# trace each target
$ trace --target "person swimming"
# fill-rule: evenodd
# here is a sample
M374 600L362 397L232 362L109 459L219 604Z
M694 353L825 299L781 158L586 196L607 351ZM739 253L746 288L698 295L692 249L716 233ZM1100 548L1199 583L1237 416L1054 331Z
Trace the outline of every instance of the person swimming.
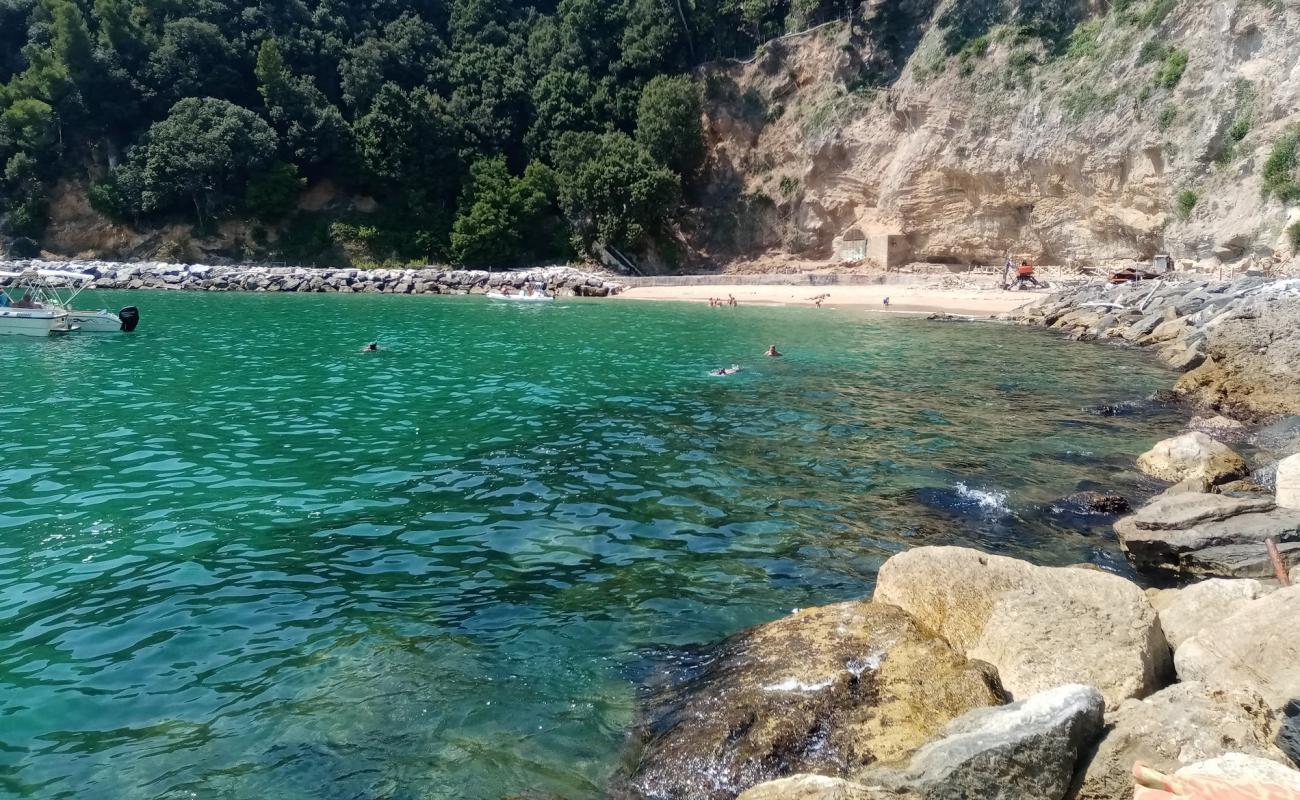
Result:
M711 376L720 377L733 375L739 373L742 369L737 365L733 365L730 367L721 368L710 373Z
M770 357L781 357L783 354L779 352L774 344L769 346L768 350L765 352L765 356Z
M379 346L377 342L369 342L366 346L362 348L362 352L376 352L380 350Z

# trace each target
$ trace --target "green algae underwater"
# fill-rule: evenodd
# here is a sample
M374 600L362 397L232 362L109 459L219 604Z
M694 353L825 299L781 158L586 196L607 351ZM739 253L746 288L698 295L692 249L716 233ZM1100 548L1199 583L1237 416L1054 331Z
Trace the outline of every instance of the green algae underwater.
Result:
M1054 565L1086 561L1125 570L1106 522L1071 513L1057 498L1097 486L1137 497L1152 490L1132 469L1133 457L1181 425L1179 411L1139 402L1172 379L1146 355L1114 347L1072 345L1037 330L855 312L565 300L542 308L492 304L480 298L121 293L106 302L141 305L144 320L136 334L0 341L0 718L0 795L18 798L238 798L395 800L602 797L637 710L638 685L683 647L711 642L799 607L869 596L877 567L894 552L922 544L966 544ZM708 372L735 362L745 371L723 379ZM774 342L786 357L761 357Z

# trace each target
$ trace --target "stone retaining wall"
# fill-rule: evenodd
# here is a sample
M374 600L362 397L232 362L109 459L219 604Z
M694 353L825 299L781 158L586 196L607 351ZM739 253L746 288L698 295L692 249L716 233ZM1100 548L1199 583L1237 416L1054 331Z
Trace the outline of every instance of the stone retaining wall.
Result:
M565 266L516 271L493 272L432 267L416 269L326 269L295 267L181 265L161 263L123 263L92 261L60 262L31 260L0 262L0 271L23 272L32 268L77 272L95 276L94 287L104 289L155 289L162 290L417 294L457 294L480 293L503 287L520 288L532 283L556 295L602 297L621 292L624 285L604 277Z

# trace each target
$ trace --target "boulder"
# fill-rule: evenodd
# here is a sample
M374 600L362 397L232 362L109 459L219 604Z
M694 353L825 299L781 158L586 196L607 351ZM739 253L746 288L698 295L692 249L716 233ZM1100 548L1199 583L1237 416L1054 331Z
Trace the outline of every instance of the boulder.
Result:
M954 547L922 547L894 556L879 571L874 601L898 606L944 637L960 654L994 664L1007 691L1018 700L1069 682L1097 686L1111 709L1130 697L1142 697L1161 688L1170 672L1170 654L1156 614L1141 589L1128 580L1102 571L1039 567L1017 560Z
M1217 779L1232 784L1260 784L1280 787L1291 792L1300 792L1300 772L1271 760L1240 753L1230 753L1216 758L1194 763L1178 770L1175 774L1176 778L1191 779L1204 778Z
M1141 509L1130 518L1134 526L1141 530L1153 531L1168 530L1184 530L1202 522L1220 522L1243 514L1272 511L1276 506L1272 498L1242 498L1218 494L1185 493L1171 497L1159 497Z
M1234 613L1244 605L1265 595L1269 590L1257 580L1245 579L1208 579L1181 589L1158 590L1149 593L1151 603L1158 613L1162 628L1171 647L1175 649L1202 629L1218 622Z
M1300 766L1300 699L1295 699L1286 704L1281 711L1278 722L1278 731L1276 739L1276 745L1290 760L1295 766Z
M1220 519L1210 518L1192 523L1183 529L1139 527L1137 514L1117 521L1114 528L1121 546L1137 569L1150 572L1169 572L1191 576L1211 576L1237 578L1267 578L1275 574L1264 543L1267 538L1275 538L1285 565L1300 564L1300 510L1274 509L1265 511L1250 511ZM1189 518L1217 509L1250 508L1252 503L1271 505L1271 498L1252 499L1219 495L1191 495L1182 496L1199 504L1185 512ZM1149 513L1146 518L1148 525L1154 525L1155 513ZM1205 504L1202 498L1215 498L1219 505ZM1164 518L1169 525L1172 516Z
M1067 684L1004 707L977 709L951 722L937 739L922 746L903 769L880 768L864 774L863 781L916 795L925 800L965 800L969 798L1000 800L1059 800L1068 792L1080 757L1099 735L1104 724L1104 700L1096 688Z
M910 800L909 795L903 795L837 778L815 775L803 774L760 784L742 793L736 800Z
M1121 495L1114 493L1094 491L1084 491L1075 493L1065 497L1053 504L1053 508L1057 508L1070 513L1082 514L1115 515L1126 513L1132 510L1128 500Z
M803 611L742 633L722 644L703 671L655 697L646 723L639 730L644 747L627 787L634 797L704 800L730 798L756 784L801 772L843 775L876 762L902 759L953 718L975 708L1000 703L1004 698L990 666L968 661L899 608L871 603L845 603Z
M1144 473L1160 479L1176 482L1195 477L1203 477L1214 483L1220 483L1244 477L1250 473L1243 458L1225 445L1200 432L1189 432L1161 442L1138 458L1137 467Z
M1276 493L1276 501L1279 506L1291 509L1300 509L1300 453L1283 459L1278 463L1275 475Z
M1174 658L1179 680L1199 681L1215 688L1246 688L1256 692L1275 710L1279 711L1300 697L1300 637L1296 636L1297 621L1300 617L1300 585L1277 590L1239 607L1235 613L1203 628L1180 646Z
M1140 761L1166 774L1188 764L1234 752L1242 752L1280 761L1283 755L1270 741L1272 728L1271 713L1261 697L1245 689L1213 689L1195 682L1176 684L1145 699L1127 701L1108 719L1109 731L1100 744L1087 767L1076 800L1109 800L1131 796L1133 763Z
M1210 417L1196 416L1188 423L1188 428L1193 431L1197 431L1220 438L1237 437L1243 436L1247 428L1242 422L1219 415Z

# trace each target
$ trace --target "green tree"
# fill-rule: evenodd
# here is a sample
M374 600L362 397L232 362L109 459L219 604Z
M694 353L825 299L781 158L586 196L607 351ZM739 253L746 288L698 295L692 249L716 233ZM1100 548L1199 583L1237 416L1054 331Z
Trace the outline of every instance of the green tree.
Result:
M251 111L227 101L211 98L186 98L174 106L167 118L150 127L143 144L132 153L133 168L140 170L141 209L148 213L178 210L188 204L192 206L200 226L231 209L237 200L242 198L250 180L274 160L278 147L276 134L267 123Z
M438 80L445 72L445 47L437 30L418 16L407 13L388 24L376 35L368 37L352 48L339 68L343 97L346 103L359 114L367 112L383 84L392 83L408 91L421 86L437 92L443 89Z
M40 173L40 165L27 153L19 152L7 160L0 185L5 189L0 194L0 210L5 211L5 232L11 235L39 239L45 229L48 217L48 203Z
M578 243L587 250L598 244L608 244L620 248L639 249L663 229L674 211L680 195L680 181L676 174L657 163L646 150L625 133L566 133L559 138L554 152L562 206L574 229Z
M21 99L16 101L0 114L0 159L16 152L21 152L42 163L52 160L57 143L57 120L53 110L45 101L34 99Z
M309 78L292 76L286 66L279 46L275 39L267 39L260 45L255 70L259 90L271 121L279 134L286 154L294 163L311 167L325 165L350 153L350 132L341 114Z
M277 162L250 178L244 193L243 207L260 220L273 221L281 219L293 210L306 183L294 165L283 162Z
M169 107L180 99L210 97L234 101L251 100L246 81L241 74L241 56L216 25L191 18L183 18L166 23L160 45L151 55L147 73L156 106Z
M556 137L565 132L574 131L592 131L601 129L600 116L593 106L596 87L584 73L565 70L555 70L545 74L536 84L532 93L535 116L533 126L528 135L528 143L533 153L544 156L549 152Z
M699 90L689 78L658 76L646 85L638 104L636 139L654 159L689 180L695 176L703 163L706 150L702 123L703 111Z
M521 177L512 176L503 156L477 161L472 168L451 234L451 253L457 263L475 266L513 265L522 261L559 255L565 251L562 237L553 232L563 229L558 224L557 186L553 171L539 162L532 162Z

